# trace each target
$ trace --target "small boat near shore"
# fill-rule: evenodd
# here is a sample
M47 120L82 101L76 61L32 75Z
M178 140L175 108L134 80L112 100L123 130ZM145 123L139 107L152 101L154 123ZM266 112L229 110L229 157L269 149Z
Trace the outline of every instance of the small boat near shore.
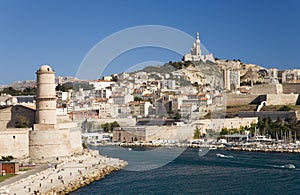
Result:
M279 166L277 165L273 165L271 166L275 168L286 169L294 169L297 167L293 164L287 164Z
M235 158L233 156L229 156L219 153L217 153L216 156L220 158Z
M282 168L295 169L297 167L293 164L288 164L281 166Z

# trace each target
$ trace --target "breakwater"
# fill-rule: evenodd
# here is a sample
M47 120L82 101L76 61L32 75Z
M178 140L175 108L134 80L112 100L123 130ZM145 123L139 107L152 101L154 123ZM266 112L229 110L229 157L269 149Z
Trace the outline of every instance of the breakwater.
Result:
M8 193L17 195L30 194L34 194L57 195L67 194L93 182L99 180L103 178L110 173L121 169L126 166L127 166L127 162L116 158L111 158L104 156L99 155L98 151L86 151L81 155L72 156L62 160L61 162L53 165L49 164L46 169L19 180L13 183L7 185L0 188L0 194Z
M81 176L66 184L58 187L56 187L45 193L45 195L62 195L67 194L71 192L73 192L80 188L90 184L91 183L99 180L104 178L107 175L115 171L117 171L127 165L126 163L123 163L118 165L112 166L107 166L103 168L98 169L88 174Z
M254 152L267 152L284 153L300 153L300 149L298 148L283 148L273 147L267 148L251 147L226 147L226 150L237 151Z

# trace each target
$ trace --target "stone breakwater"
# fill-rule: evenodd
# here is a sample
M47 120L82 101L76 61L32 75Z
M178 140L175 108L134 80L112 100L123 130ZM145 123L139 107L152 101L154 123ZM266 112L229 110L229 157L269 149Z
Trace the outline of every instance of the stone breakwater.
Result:
M101 169L99 169L91 173L80 177L62 186L57 187L45 193L45 195L62 195L67 194L87 185L95 181L97 181L104 178L104 177L112 172L120 170L122 167L126 165L127 164L121 164L123 165L113 166L108 166Z
M103 178L111 172L119 170L126 166L127 166L127 162L115 158L111 158L99 155L97 151L85 151L85 153L81 155L73 156L66 159L57 164L51 165L50 163L48 168L42 171L37 173L21 179L15 182L0 188L0 194L10 194L21 195L32 194L59 195L68 193L76 190L95 181Z
M266 148L250 147L229 147L225 149L228 150L237 151L254 152L266 152L283 153L300 153L300 149L298 148Z

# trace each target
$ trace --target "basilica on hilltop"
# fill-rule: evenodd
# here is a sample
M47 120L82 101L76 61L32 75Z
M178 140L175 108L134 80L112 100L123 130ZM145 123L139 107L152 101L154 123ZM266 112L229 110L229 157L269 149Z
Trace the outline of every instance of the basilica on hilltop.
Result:
M199 36L199 34L197 31L196 35L196 39L191 49L190 50L190 54L188 54L184 55L184 61L201 61L205 62L208 61L215 62L215 60L212 54L203 55L201 49L201 44Z

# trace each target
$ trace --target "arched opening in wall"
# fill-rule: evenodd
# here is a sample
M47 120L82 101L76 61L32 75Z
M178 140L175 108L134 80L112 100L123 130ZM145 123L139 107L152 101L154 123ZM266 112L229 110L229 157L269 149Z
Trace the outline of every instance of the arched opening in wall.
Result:
M44 120L43 118L42 123L45 124L45 119Z
M14 139L17 137L13 136L13 140Z

